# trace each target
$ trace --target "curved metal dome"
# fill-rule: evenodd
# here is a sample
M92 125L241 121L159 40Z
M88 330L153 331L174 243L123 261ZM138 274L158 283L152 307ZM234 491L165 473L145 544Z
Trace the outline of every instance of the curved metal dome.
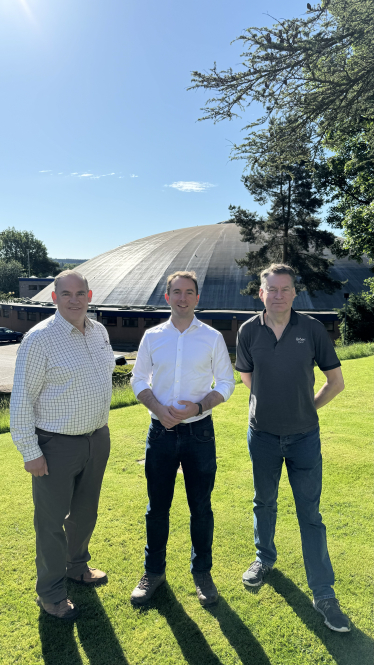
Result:
M93 294L93 303L97 305L165 307L164 295L167 276L177 270L192 270L196 272L201 295L199 307L206 309L250 310L262 308L262 302L249 296L241 296L240 292L248 283L246 270L238 267L235 260L243 257L249 251L258 250L258 246L242 242L239 228L232 223L198 226L160 233L125 244L80 264L77 268L87 279ZM336 260L330 275L345 283L342 290L330 295L318 291L312 299L305 291L296 297L294 307L300 310L320 310L344 306L343 290L355 293L362 290L364 279L372 275L366 262L362 264L346 259ZM48 286L32 299L39 301L51 301L52 284Z

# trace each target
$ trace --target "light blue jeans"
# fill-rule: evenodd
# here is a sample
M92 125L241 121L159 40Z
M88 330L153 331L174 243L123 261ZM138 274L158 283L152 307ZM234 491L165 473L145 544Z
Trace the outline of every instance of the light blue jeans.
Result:
M308 584L313 593L315 600L334 597L334 575L327 548L326 531L319 509L320 498L322 487L322 460L319 427L310 432L286 436L278 436L249 428L248 433L248 447L253 466L254 498L254 531L257 559L272 568L277 558L277 553L274 540L277 512L277 497L283 462L285 460L290 484L293 492L301 536L303 555Z

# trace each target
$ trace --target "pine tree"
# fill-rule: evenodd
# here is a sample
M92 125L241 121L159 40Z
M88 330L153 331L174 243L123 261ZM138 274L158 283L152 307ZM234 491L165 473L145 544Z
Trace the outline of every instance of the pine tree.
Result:
M312 295L320 289L330 294L341 287L341 283L331 278L328 273L333 261L326 258L324 250L332 248L336 239L333 233L320 228L321 221L316 215L324 203L315 189L312 174L304 160L291 164L284 163L273 140L273 151L253 161L251 173L242 177L243 184L256 201L261 204L271 203L268 213L264 216L230 205L232 221L241 227L242 241L261 246L258 250L247 253L246 257L237 261L239 266L248 268L248 274L252 278L242 295L257 296L260 283L259 275L262 270L273 262L290 264L299 276L297 291L306 290ZM303 146L295 146L295 154L301 155ZM272 126L276 137L276 125Z

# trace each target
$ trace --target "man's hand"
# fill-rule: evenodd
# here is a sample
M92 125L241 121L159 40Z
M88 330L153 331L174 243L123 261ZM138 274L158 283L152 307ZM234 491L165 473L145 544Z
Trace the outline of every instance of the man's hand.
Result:
M153 411L160 421L163 426L167 429L172 429L174 426L179 424L184 418L184 416L179 417L180 410L175 409L171 406L167 406L159 405L157 411ZM176 417L172 412L172 408L176 413Z
M30 473L34 476L37 477L45 475L49 475L47 463L43 454L42 456L36 459L24 463L24 467L26 471Z
M185 404L185 409L177 409L172 406L168 407L173 416L179 419L179 421L188 419L192 417L196 417L199 413L199 408L196 403L189 401L182 400L177 403L184 406Z

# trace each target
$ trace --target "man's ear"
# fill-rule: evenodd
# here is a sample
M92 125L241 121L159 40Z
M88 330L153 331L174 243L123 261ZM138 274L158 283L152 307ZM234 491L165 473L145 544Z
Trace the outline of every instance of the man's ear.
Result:
M56 302L57 300L57 296L55 292L53 290L52 293L51 292L53 302Z
M170 298L168 294L166 293L164 294L165 298L165 299L168 305L170 302Z
M92 290L89 290L88 293L88 302L90 303L92 299Z
M260 286L259 293L259 297L263 303L264 300L263 295L264 292L262 288Z
M197 295L197 304L199 302L200 296L201 295Z

